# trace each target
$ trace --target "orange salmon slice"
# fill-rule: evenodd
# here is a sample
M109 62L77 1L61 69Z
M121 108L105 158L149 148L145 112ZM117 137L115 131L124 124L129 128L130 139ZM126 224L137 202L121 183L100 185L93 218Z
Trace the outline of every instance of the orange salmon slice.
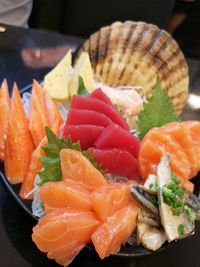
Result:
M74 258L85 245L86 243L90 242L92 233L94 232L99 225L99 222L94 213L90 211L86 212L82 212L73 210L65 209L56 209L42 217L37 225L33 229L32 239L36 245L42 252L46 252L51 259L55 259L58 263L63 264L67 266Z
M7 80L5 78L0 89L0 160L4 161L5 157L5 144L7 136L8 124L9 115L10 105L10 99L9 95L8 88Z
M29 165L31 154L34 150L30 133L28 129L28 122L24 110L19 92L16 84L14 84L12 97L11 102L11 106L9 116L7 136L6 144L5 157L5 173L9 181L13 184L15 184L23 182Z
M134 204L132 203L127 206L119 210L112 216L107 218L106 222L99 226L95 232L93 233L91 238L94 245L96 251L101 259L103 259L111 254L115 253L119 251L122 245L131 235L134 231L136 227L136 222L138 211L138 207Z
M172 122L174 123L170 123L161 127L160 130L168 134L180 145L184 152L187 158L189 159L191 168L191 177L193 177L197 174L198 162L193 144L193 142L189 129L186 127L184 127L184 124L177 122Z
M30 163L24 180L21 187L20 192L20 197L24 199L33 199L33 194L28 194L33 190L34 186L34 183L37 172L41 170L42 166L41 159L40 161L40 156L44 156L44 152L42 149L42 147L46 145L48 141L46 135L42 140L38 146L33 152L31 155ZM60 122L56 121L52 128L52 131L57 135L58 135L59 129L59 123Z
M104 185L107 183L105 178L104 177L92 164L87 158L83 156L81 152L75 150L69 149L62 149L60 153L61 164L62 172L62 176L63 180L69 179L73 180L80 181L90 186L94 189Z
M156 150L160 151L162 155L161 156L165 154L169 154L170 156L170 163L172 170L172 172L175 172L183 184L184 183L188 180L188 178L191 174L191 164L189 160L183 150L181 146L168 134L161 131L160 128L154 128L148 132L143 141L141 147L139 154L139 164L148 164L151 170L151 165L153 162L153 156L147 148L149 147L144 145L148 140L148 146L151 142L153 147L155 147L154 150ZM146 180L147 176L151 173L146 172L142 173L142 177L146 176L145 178ZM141 173L142 171L146 169L147 171L148 167L140 166ZM157 166L159 163L158 161Z
M200 122L198 121L184 121L180 123L190 131L190 132L193 144L193 145L195 152L197 160L197 173L200 169Z
M90 192L83 187L78 183L76 181L70 180L63 180L65 181L53 182L48 182L41 186L39 190L39 194L41 199L44 204L45 210L46 213L54 209L59 208L69 208L81 211L87 211L92 210L92 204L91 199Z
M131 199L129 186L130 185L126 184L112 183L114 184L108 184L99 188L94 191L93 191L91 195L93 208L99 219L104 222L107 218L108 217L112 216L116 211L128 205Z

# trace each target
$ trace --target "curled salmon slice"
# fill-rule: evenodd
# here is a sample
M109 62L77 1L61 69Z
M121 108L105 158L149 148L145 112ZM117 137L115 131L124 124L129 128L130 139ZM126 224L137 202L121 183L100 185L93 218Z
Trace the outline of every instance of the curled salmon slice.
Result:
M99 225L99 222L94 213L90 211L86 212L77 211L68 209L56 209L42 217L37 225L33 229L32 239L36 245L41 251L46 253L49 258L53 259L60 264L67 266L87 243L90 242L92 233L94 232Z
M137 206L133 203L132 203L119 210L112 216L107 218L106 222L99 226L94 233L93 233L91 238L96 251L101 259L103 259L111 254L117 253L120 249L121 247L131 235L134 231L136 227L136 222L137 218L138 210Z
M46 213L54 209L59 208L68 208L75 209L81 211L87 211L92 210L92 204L91 199L90 192L81 185L75 181L71 180L63 180L65 181L53 182L49 182L40 187L39 192L40 197L43 203L44 203L45 211Z

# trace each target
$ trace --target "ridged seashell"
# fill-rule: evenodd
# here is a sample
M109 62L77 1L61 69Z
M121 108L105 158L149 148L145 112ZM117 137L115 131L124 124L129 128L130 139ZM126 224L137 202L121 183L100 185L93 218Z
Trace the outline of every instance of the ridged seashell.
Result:
M103 27L97 32L91 35L87 41L83 45L79 53L82 51L86 51L89 53L94 73L96 76L100 76L103 82L108 85L113 87L122 86L134 86L139 85L144 88L144 93L147 97L150 96L156 82L157 76L160 77L162 87L171 99L174 106L175 111L180 114L184 106L188 93L188 85L189 81L188 74L188 68L185 59L176 42L166 31L160 29L155 25L139 22L126 21L125 23L116 22L109 26Z

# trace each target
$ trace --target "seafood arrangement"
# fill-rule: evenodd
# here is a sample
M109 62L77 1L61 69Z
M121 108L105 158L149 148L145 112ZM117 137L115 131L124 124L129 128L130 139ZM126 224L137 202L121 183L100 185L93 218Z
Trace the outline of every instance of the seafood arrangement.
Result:
M34 80L28 98L20 95L17 84L13 85L12 97L9 96L7 81L3 81L0 91L0 160L4 162L5 175L11 184L21 184L19 195L25 201L32 201L32 209L34 216L38 218L38 224L33 228L32 239L38 249L61 265L68 266L83 248L88 244L92 244L101 260L112 254L117 254L127 242L132 247L141 246L154 252L165 244L192 235L195 231L195 221L200 219L200 200L193 194L194 185L190 180L197 175L200 169L200 121L181 121L180 114L184 106L188 92L188 72L186 62L177 44L166 32L146 23L128 21L124 23L116 22L91 35L80 50L73 68L71 51L45 76L43 86Z

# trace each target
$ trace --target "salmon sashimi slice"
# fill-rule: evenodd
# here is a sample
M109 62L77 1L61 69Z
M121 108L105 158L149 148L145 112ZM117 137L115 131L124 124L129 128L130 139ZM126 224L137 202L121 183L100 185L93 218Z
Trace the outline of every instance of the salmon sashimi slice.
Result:
M197 167L197 171L199 171L200 169L200 122L198 121L184 121L180 123L189 130L191 135L191 136L196 156L198 162Z
M141 150L140 150L138 159L139 165L139 171L142 179L144 182L147 178L149 174L156 174L157 172L157 167L159 163L162 156L163 156L163 152L159 147L155 147L150 140L146 140L146 141L142 143ZM151 155L151 157L149 160L149 155Z
M54 209L59 208L69 208L78 210L83 211L87 211L92 210L92 204L91 199L90 192L84 188L84 187L72 180L63 180L65 181L53 182L49 182L40 187L39 191L39 195L41 199L44 204L45 210L46 213Z
M119 210L112 216L107 218L106 222L99 226L95 232L93 233L91 238L94 245L96 251L101 259L103 259L111 254L117 253L119 251L121 247L131 235L134 231L136 227L136 222L137 218L138 210L137 206L132 203L127 206Z
M79 253L85 246L85 244L81 244L76 241L71 241L70 243L63 245L63 246L48 253L47 256L50 259L55 259L55 261L59 264L64 266L68 266Z
M21 187L20 192L20 197L24 199L33 199L33 193L29 193L33 190L34 186L35 177L36 177L38 171L40 171L42 167L42 162L41 164L40 156L44 156L45 154L43 150L42 149L48 142L47 137L45 136L37 147L33 152L31 155L30 163L24 180ZM51 130L58 136L59 128L59 121L57 120L54 124Z
M98 171L86 157L84 157L82 153L78 151L70 149L62 149L60 153L61 164L62 172L62 176L63 180L69 179L79 181L81 181L86 184L93 187L93 189L97 188L106 184L107 182L103 175L102 175L100 171Z
M0 160L2 160L2 162L5 158L5 144L7 136L8 124L9 115L10 105L10 100L7 81L5 78L1 86L0 93Z
M193 144L193 142L189 129L182 124L183 123L175 122L171 122L173 123L169 123L161 127L160 130L168 134L180 145L184 152L186 156L189 159L191 168L191 177L194 177L197 173L198 166L198 162Z
M91 196L92 200L93 208L99 219L104 222L107 218L108 217L112 216L116 211L128 205L131 200L129 185L127 184L114 183L112 184L108 184L99 188L92 192Z
M50 124L48 120L48 117L45 105L45 92L43 88L34 80L33 83L32 92L30 102L29 122L29 127L35 146L36 148L45 136L45 128L46 126L50 127Z
M145 137L144 141L142 142L141 149L139 155L139 157L143 157L143 154L146 154L147 158L148 156L149 165L151 165L151 155L152 154L147 151L144 153L143 149L144 149L143 145L148 139L158 150L162 151L162 154L169 154L170 156L170 163L172 170L172 172L176 173L182 183L185 183L188 179L191 173L191 165L188 159L180 145L175 141L171 138L171 136L166 133L162 133L162 131L158 128L154 128L149 131ZM149 173L145 173L145 177L147 174L147 177ZM141 160L139 160L139 161L141 165ZM142 170L141 166L139 170ZM141 175L144 176L144 174Z
M86 212L82 212L73 210L65 209L56 209L42 217L37 225L33 229L32 239L36 245L42 252L46 252L49 258L54 259L59 263L67 266L85 245L86 243L90 242L92 233L94 232L99 225L99 222L94 213L90 211Z
M33 145L31 136L28 127L28 123L22 103L20 95L16 84L14 84L11 102L9 117L7 136L6 144L5 157L5 173L9 181L13 184L15 184L23 182L29 165L31 155L33 151Z
M60 127L64 122L61 116L55 103L51 98L47 90L45 90L45 105L48 117L48 121L49 121L51 128L58 119L59 125Z

